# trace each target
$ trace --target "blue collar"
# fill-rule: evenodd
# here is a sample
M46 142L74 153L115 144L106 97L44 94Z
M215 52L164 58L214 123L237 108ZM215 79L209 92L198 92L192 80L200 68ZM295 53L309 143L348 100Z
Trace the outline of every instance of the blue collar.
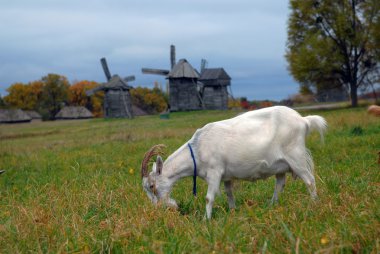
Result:
M193 195L196 196L197 194L196 184L197 170L196 162L192 147L191 146L189 142L188 145L190 151L194 166L193 181Z

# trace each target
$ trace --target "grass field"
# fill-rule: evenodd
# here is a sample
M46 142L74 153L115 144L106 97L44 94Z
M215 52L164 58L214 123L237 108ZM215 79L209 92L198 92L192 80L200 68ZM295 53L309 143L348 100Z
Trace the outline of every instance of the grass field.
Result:
M322 253L380 253L380 169L377 163L380 146L380 119L367 115L364 108L317 112L300 112L304 115L317 114L326 117L329 126L324 145L320 143L318 134L309 136L307 145L313 154L319 199L316 203L312 202L303 181L287 178L287 184L278 204L272 207L269 202L274 188L274 178L255 182L238 182L234 187L237 209L229 212L225 191L215 200L212 221L204 221L206 184L199 180L198 198L192 197L192 182L190 178L179 182L173 189L173 196L179 204L178 211L153 206L142 189L139 167L144 153L154 144L163 143L167 145L167 154L171 153L190 138L195 130L209 122L235 116L237 112L204 111L172 114L170 120L161 120L156 116L141 117L133 120L106 120L62 121L12 125L0 125L0 169L7 170L0 178L0 253L89 253L94 252L131 253Z

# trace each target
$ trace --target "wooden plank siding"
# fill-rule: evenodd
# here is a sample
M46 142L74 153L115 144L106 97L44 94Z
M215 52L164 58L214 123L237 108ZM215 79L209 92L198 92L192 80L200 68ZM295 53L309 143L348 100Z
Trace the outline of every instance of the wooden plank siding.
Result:
M197 89L196 83L196 79L180 78L174 78L169 80L169 85L170 95L169 99L171 108L171 111L181 111L198 110L202 109L200 98Z
M228 92L227 88L231 83L231 79L229 75L225 71L223 68L214 68L210 69L204 69L199 80L203 85L202 97L205 109L216 110L228 110Z

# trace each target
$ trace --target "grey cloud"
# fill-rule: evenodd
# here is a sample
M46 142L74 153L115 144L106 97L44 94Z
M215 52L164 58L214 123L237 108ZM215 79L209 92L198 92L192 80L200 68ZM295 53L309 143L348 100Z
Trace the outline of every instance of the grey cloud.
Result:
M102 82L104 78L99 62L100 57L106 56L112 73L123 75L136 74L136 80L132 85L152 86L155 79L164 84L165 80L158 77L141 74L141 67L169 68L169 44L175 44L177 48L177 59L186 58L198 69L202 57L208 59L210 67L224 67L233 79L233 89L236 96L245 95L252 99L281 99L296 91L298 87L286 71L286 63L284 59L286 36L286 23L288 12L287 2L272 0L268 1L186 0L168 0L156 1L150 0L128 1L116 0L72 1L45 0L23 1L19 0L0 4L0 29L2 33L0 40L0 57L3 61L0 67L0 94L4 95L5 89L14 82L25 82L35 80L51 72L58 73L67 76L69 80L87 79Z

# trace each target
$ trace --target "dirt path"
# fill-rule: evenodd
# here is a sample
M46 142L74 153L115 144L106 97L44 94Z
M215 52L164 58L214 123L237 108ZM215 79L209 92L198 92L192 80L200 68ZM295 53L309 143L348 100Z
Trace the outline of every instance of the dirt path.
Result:
M334 109L347 107L342 103L332 103L330 104L313 105L307 106L293 107L293 109L298 110L317 110Z

